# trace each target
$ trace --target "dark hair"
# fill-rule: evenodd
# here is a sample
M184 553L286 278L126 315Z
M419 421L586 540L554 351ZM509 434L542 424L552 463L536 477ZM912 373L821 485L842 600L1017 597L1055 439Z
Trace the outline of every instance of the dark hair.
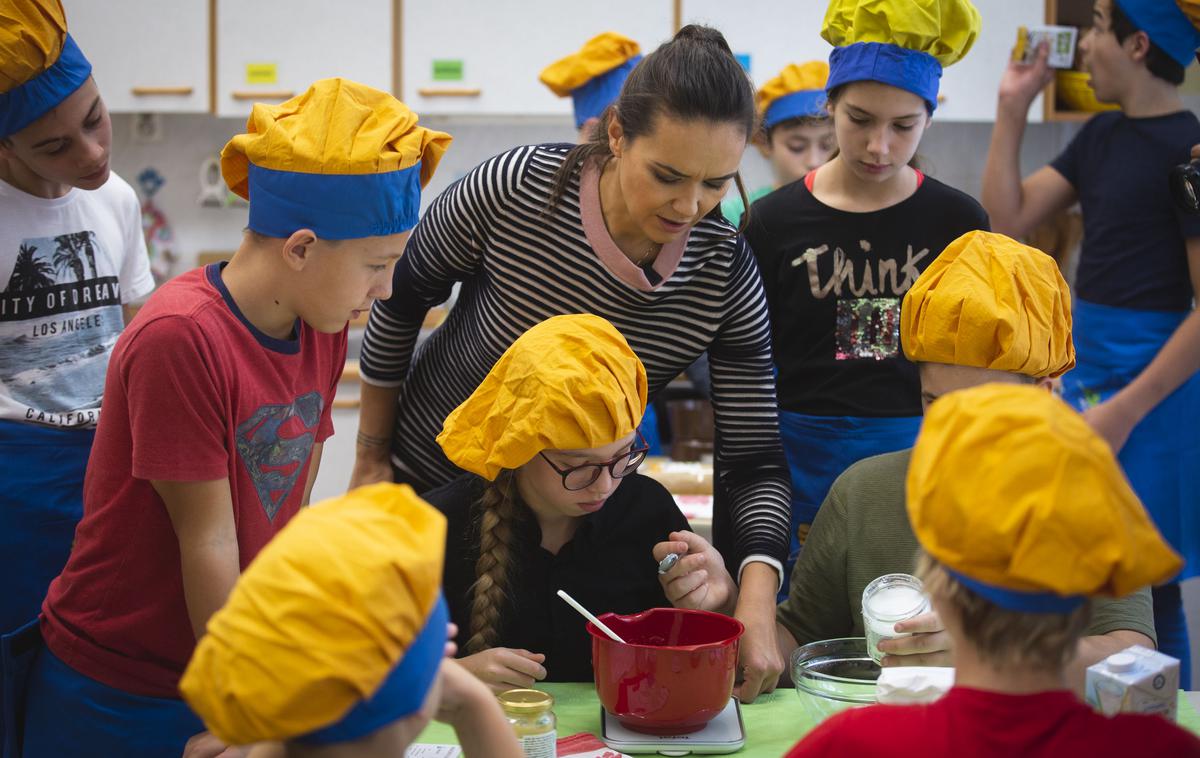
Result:
M1174 85L1180 85L1185 79L1185 68L1167 54L1151 40L1150 47L1145 59L1146 67L1153 75ZM1138 28L1114 0L1111 4L1110 18L1111 22L1111 30L1119 43L1123 43L1128 37L1142 30Z
M736 59L722 34L714 28L687 24L672 39L645 57L629 74L616 101L606 109L588 140L572 149L556 173L547 212L557 207L572 178L589 161L606 162L613 157L609 146L608 129L613 118L617 119L625 136L631 140L652 133L657 116L664 113L686 121L702 120L720 123L736 123L744 129L748 142L756 127L755 95L749 77ZM747 210L750 204L740 174L735 174L735 182ZM738 228L739 233L744 229L748 219L747 212Z

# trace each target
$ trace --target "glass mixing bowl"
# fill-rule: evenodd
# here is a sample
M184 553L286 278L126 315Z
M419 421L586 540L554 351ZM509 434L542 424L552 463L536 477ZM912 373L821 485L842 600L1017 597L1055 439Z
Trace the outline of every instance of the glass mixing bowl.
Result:
M791 654L791 678L803 706L815 725L834 713L849 707L872 704L876 698L876 682L881 669L868 653L866 639L862 637L850 637L813 642L800 647Z

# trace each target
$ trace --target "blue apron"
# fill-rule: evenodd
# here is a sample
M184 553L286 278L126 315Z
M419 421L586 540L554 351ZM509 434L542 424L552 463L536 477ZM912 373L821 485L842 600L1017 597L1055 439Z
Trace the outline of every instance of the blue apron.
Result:
M791 475L792 487L790 547L781 597L786 595L790 574L798 556L801 545L799 533L801 527L811 525L834 481L851 465L865 458L913 447L922 417L869 418L865 417L827 417L780 411L780 432Z
M1190 690L1190 652L1185 618L1177 582L1200 575L1200 373L1169 395L1135 427L1118 458L1131 485L1142 501L1165 539L1186 559L1185 567L1169 586L1154 589L1154 615L1160 650L1181 660L1181 685ZM1073 306L1074 336L1078 366L1063 377L1064 399L1081 412L1105 400L1130 383L1149 364L1187 316L1188 312L1141 311L1098 305L1077 299Z
M64 756L135 756L142 758L180 758L189 738L205 730L202 722L182 700L141 696L117 690L73 671L42 644L36 620L0 640L0 650L3 654L5 743L3 758L60 758Z
M82 515L82 493L84 476L95 430L70 430L0 420L0 553L4 562L5 590L0 595L0 634L11 631L38 615L49 584L60 573L68 558L76 526Z
M1118 456L1127 478L1164 536L1187 562L1176 582L1200 575L1200 373L1163 400L1134 430ZM1147 366L1189 313L1183 312L1139 311L1098 305L1076 300L1073 309L1077 367L1063 377L1064 399L1081 412L1105 400L1130 383Z

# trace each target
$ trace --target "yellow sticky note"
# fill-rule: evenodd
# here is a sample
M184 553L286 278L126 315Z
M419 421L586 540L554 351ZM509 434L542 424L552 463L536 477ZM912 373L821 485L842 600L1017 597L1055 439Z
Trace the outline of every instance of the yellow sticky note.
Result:
M245 80L246 84L275 85L278 80L276 63L263 63L246 63Z

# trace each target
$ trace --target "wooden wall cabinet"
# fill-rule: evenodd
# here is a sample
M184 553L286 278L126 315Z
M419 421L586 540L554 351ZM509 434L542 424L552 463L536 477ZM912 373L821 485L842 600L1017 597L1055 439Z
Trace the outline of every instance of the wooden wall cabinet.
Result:
M93 73L109 111L116 113L140 112L203 113L210 108L210 70L209 65L210 3L204 0L122 0L113 3L97 0L63 0L70 32L93 65Z
M586 40L604 31L616 31L638 41L645 53L673 35L672 6L669 0L607 0L603 2L564 2L550 0L403 0L402 75L402 99L420 115L560 115L572 113L571 98L558 98L537 80L542 68L579 48Z

